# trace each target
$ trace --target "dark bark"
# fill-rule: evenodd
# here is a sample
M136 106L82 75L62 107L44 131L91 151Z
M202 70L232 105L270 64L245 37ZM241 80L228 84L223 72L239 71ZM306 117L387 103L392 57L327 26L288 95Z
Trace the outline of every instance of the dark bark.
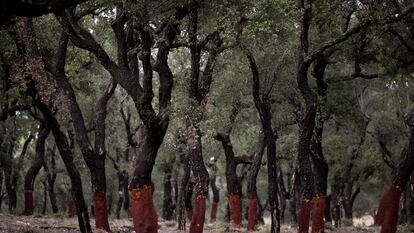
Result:
M229 197L230 205L230 217L232 221L233 227L237 228L241 227L242 215L241 200L242 190L241 185L241 181L237 175L237 165L242 164L250 163L252 162L250 158L245 158L241 156L236 157L234 153L233 147L228 133L232 132L230 127L227 133L219 133L214 136L215 139L221 142L225 153L226 161L225 173L228 193ZM231 116L231 124L233 124L238 111L238 106L235 104Z
M341 211L341 199L343 188L343 184L339 181L337 177L336 176L333 183L331 186L331 207L332 219L334 223L334 226L338 228L339 227L341 226L341 220L342 216Z
M378 212L376 217L376 221L381 227L381 232L384 233L389 233L387 232L395 233L397 228L398 218L398 212L400 200L402 192L406 187L410 177L414 169L414 119L413 114L409 114L406 119L406 123L409 128L410 135L407 146L402 152L401 159L399 163L393 172L392 179L392 183L391 187L384 195L379 206Z
M33 17L51 13L60 13L65 9L74 6L88 0L57 0L59 1L53 0L46 0L48 1L40 0L30 1L16 0L18 1L10 0L6 0L1 2L0 9L1 14L2 12L1 22L3 23L7 20L11 20L12 16Z
M331 205L331 195L327 195L326 197L325 212L324 217L325 215L325 222L330 223L332 223Z
M350 183L346 183L344 187L344 194L343 203L344 215L346 219L348 219L352 220L353 216L353 205L355 200L357 196L360 192L360 188L358 186L354 191L353 186L354 188L353 183L349 182Z
M208 193L209 181L209 175L203 160L202 152L201 135L198 128L196 128L191 119L187 118L186 122L187 126L187 147L189 163L192 173L193 173L196 185L195 186L195 201L196 199L194 215L191 222L190 229L190 233L195 233L202 232L203 230L205 215L205 199Z
M45 143L48 136L50 132L50 129L46 122L40 122L38 132L36 146L36 154L31 166L28 170L25 176L24 182L25 202L25 206L22 215L32 215L34 211L35 206L33 193L34 191L34 185L36 177L41 168L45 161Z
M188 201L187 200L190 200L190 205L191 203L191 197L190 195L190 199L187 198L188 193L187 193L190 177L191 171L189 165L187 156L185 154L181 154L180 157L180 163L181 161L183 167L184 173L180 180L179 191L179 195L177 207L178 209L178 229L181 230L185 230L186 228L186 217L187 205ZM192 206L191 204L191 208L192 210Z
M43 197L42 208L42 212L41 210L42 215L45 215L46 214L47 206L48 186L47 179L48 178L44 179L42 183L43 183Z
M52 210L53 213L57 213L58 209L56 195L54 188L57 175L56 167L55 154L55 149L49 150L50 160L50 168L46 160L44 162L43 167L46 173L48 192L49 197Z
M278 197L280 201L280 217L281 223L284 223L285 221L285 213L287 205L287 199L291 198L289 193L286 189L284 182L284 177L283 172L280 166L278 166L278 172L279 170L278 179L278 183L280 192L278 193Z
M210 218L210 222L213 223L215 222L217 218L217 214L219 206L220 196L220 191L216 184L216 175L214 174L210 176L210 186L212 190L213 196L211 209Z
M173 219L177 220L178 218L179 206L178 208L179 202L179 182L177 178L173 178L172 180L173 192L174 208L175 206L174 210Z
M162 25L165 25L157 36L159 36L157 46L158 48L155 62L153 66L151 60L151 55L154 35L150 29L149 20L136 24L140 39L134 40L130 37L126 37L128 31L132 27L124 27L133 21L129 21L124 10L122 1L116 1L117 15L112 25L117 41L117 50L118 64L114 62L102 47L95 40L92 34L80 26L76 20L74 12L68 10L58 18L62 25L69 34L72 42L77 46L87 50L94 54L104 67L111 75L113 79L125 89L134 102L136 108L143 125L139 131L140 141L137 147L133 149L134 159L134 170L130 185L130 189L134 192L147 186L151 186L151 173L159 147L162 142L169 123L169 110L173 80L173 75L168 64L168 56L172 43L180 32L178 25L179 21L188 14L187 6L176 8L175 15ZM158 115L155 111L151 103L154 95L152 88L153 69L159 74L159 108ZM140 80L137 76L139 69L138 70L137 54L128 56L127 51L131 51L138 47L141 48L140 57L144 72L142 85L141 87ZM138 224L146 222L144 214L138 214L137 205L132 205L132 210L135 230L140 233ZM155 211L153 205L144 205L149 208L148 212L153 219ZM154 225L150 228L155 229L158 227ZM151 195L146 189L146 194ZM156 221L149 221L153 223Z
M124 195L125 188L125 184L127 187L128 183L127 184L123 183L125 182L125 176L127 176L127 175L126 171L119 172L118 170L118 199L116 208L115 213L116 218L119 219L120 219L121 210L122 210L124 202L125 202L125 193Z
M24 77L27 83L27 93L32 99L34 104L42 114L45 121L49 124L57 146L70 178L75 199L80 230L83 233L87 233L92 232L89 222L88 210L87 209L83 194L81 178L78 170L74 163L72 151L68 143L66 135L61 131L60 126L51 109L42 99L31 76ZM26 29L29 36L33 38L34 33L30 18L26 23ZM19 51L27 51L21 48L26 47L16 40L16 45L19 49ZM40 57L36 49L32 49L30 56ZM31 47L37 48L34 44L35 40L30 40ZM20 54L24 57L25 54Z
M188 31L191 66L191 71L188 80L188 96L192 101L192 109L204 109L212 81L212 77L215 64L223 43L218 32L214 32L203 40L199 42L198 35L198 10L195 6L189 13L189 20ZM202 135L199 128L202 117L196 116L197 114L186 116L187 139L188 157L191 170L195 178L196 185L195 189L196 195L196 205L193 219L190 226L190 232L195 233L202 232L204 227L205 207L205 200L208 192L209 180L209 175L203 160L201 139ZM202 73L202 78L200 81L201 52L210 41L213 43L213 48L209 50L207 61L206 65ZM196 3L196 1L191 2Z
M264 213L266 210L268 204L267 199L265 203L266 204L262 204L260 198L257 198L258 206L258 222L262 225L266 224L265 223L264 220Z
M253 83L252 88L252 93L256 109L259 115L264 135L264 139L267 149L268 182L268 198L271 216L271 233L280 232L280 210L277 196L279 191L278 188L276 155L276 146L277 134L273 130L272 123L271 95L273 83L266 88L261 95L261 89L260 80L259 70L254 57L250 50L240 40L239 45L243 51L249 62L250 70L251 70Z
M17 196L15 183L16 183L13 177L10 173L5 171L5 185L8 198L8 209L10 214L15 214L17 202Z
M213 202L218 203L219 203L220 199L220 189L217 187L216 182L216 176L211 176L210 181L210 185L212 190L213 196Z
M79 172L75 164L74 164L72 151L71 151L65 135L60 129L59 124L50 111L42 102L35 101L39 109L43 114L44 118L49 122L56 144L67 171L70 178L76 206L79 226L82 233L86 233L93 232L89 223L89 219L88 210L83 195L83 191L80 173Z
M252 204L249 204L249 209L252 208L252 210L249 210L248 223L248 230L252 232L257 224L257 218L261 219L260 218L260 213L254 210L256 205L260 206L260 201L257 194L257 188L256 183L260 168L262 164L262 160L266 144L264 141L264 135L262 132L259 136L259 140L257 144L255 153L254 154L253 161L248 174L247 175L247 197Z
M173 189L171 181L172 174L171 176L172 170L170 166L172 166L169 164L164 166L166 166L166 167L164 171L164 188L163 193L164 191L163 204L163 213L162 215L164 220L171 220L173 219L174 209L173 198L172 193L173 195Z
M289 206L289 210L291 217L291 223L296 224L298 223L297 214L297 200L299 199L298 194L298 188L297 171L293 169L293 167L292 166L290 170L293 171L292 173L288 172L287 175L289 177L288 182L288 188L290 193Z
M327 181L329 169L323 153L323 149L322 142L323 136L324 124L328 117L328 113L326 109L326 97L328 85L325 81L325 77L324 76L326 67L328 63L327 58L321 56L315 60L313 72L317 82L318 107L317 110L316 121L313 135L310 146L311 150L310 154L312 159L313 165L315 172L315 176L316 196L326 196L327 190Z
M190 179L188 182L187 187L185 193L185 207L188 221L191 223L193 216L193 211L194 213L193 206L193 196L194 192L195 182Z
M302 0L298 2L299 7L302 11L300 42L297 77L297 81L299 89L305 101L306 106L305 115L300 124L298 154L298 163L303 187L302 198L305 202L309 202L313 196L313 180L310 161L309 157L310 153L310 142L315 124L315 119L317 108L317 98L315 93L309 86L307 74L310 64L322 54L326 50L336 45L345 41L353 35L372 25L371 19L363 20L334 38L322 43L312 51L309 51L309 30L312 17L311 13L312 9L312 0ZM308 226L309 220L307 211L303 210L301 213L304 222L299 222L299 233L308 232ZM396 18L406 17L400 15Z
M85 161L91 173L91 178L92 190L94 193L94 204L96 217L95 219L96 227L104 230L110 232L108 220L106 193L106 186L105 163L106 154L105 141L105 121L107 113L107 105L109 100L113 94L117 84L111 79L98 100L96 107L95 130L95 144L93 148L88 135L88 134L82 112L78 104L75 93L66 76L64 69L66 61L66 55L68 40L68 36L66 33L62 33L58 49L56 66L51 71L54 75L58 85L65 92L68 102L68 109L69 109L78 144L80 148Z
M44 118L48 123L50 127L56 143L58 149L67 171L71 180L72 189L75 197L76 206L79 226L82 233L87 233L92 232L89 222L89 218L88 211L83 195L83 191L80 173L74 163L73 155L68 142L66 135L61 131L60 126L49 107L40 99L36 89L31 79L28 86L28 93L32 98L35 105L39 110L42 114Z
M322 144L323 136L324 124L328 117L328 113L326 109L326 97L328 85L326 84L324 75L326 67L329 64L326 56L322 55L316 59L314 63L313 76L316 77L318 101L315 126L310 146L310 154L314 169L316 197L314 199L314 204L312 216L312 233L324 232L324 217L326 201L327 188L329 168L324 156Z
M1 211L4 194L3 193L3 185L4 175L3 170L0 166L0 213L3 211Z

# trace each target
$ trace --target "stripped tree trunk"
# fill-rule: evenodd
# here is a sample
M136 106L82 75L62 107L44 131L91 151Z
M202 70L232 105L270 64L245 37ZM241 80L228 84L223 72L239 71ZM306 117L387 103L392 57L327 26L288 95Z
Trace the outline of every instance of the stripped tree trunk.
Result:
M326 111L326 96L328 87L324 79L325 70L328 63L327 59L322 55L315 60L313 74L316 79L317 84L318 104L315 127L310 146L310 154L312 159L315 176L316 196L313 201L314 203L312 215L312 233L317 233L324 232L324 226L325 220L324 220L326 200L328 177L329 168L324 156L322 144L324 124L328 117L328 113Z
M24 186L25 198L25 206L22 215L32 215L35 207L34 198L33 193L35 180L37 175L45 161L45 143L50 131L50 129L46 122L40 122L38 132L36 146L36 152L35 157L31 166L28 170L25 176Z
M173 42L180 33L178 25L180 20L188 14L187 5L174 7L174 15L163 22L159 32L155 35L149 24L150 20L137 21L134 17L128 17L123 1L119 0L116 3L116 18L112 25L117 44L117 62L115 62L95 39L91 33L79 25L74 10L67 10L58 17L59 22L70 35L70 38L74 45L89 51L97 58L115 81L124 88L133 101L140 119L143 124L138 133L140 141L136 147L131 149L134 159L134 169L130 185L132 204L131 213L133 220L134 228L137 233L150 232L157 232L158 228L156 212L154 206L152 194L154 188L151 179L151 174L159 148L162 142L169 124L170 101L174 77L168 65L168 56ZM158 103L158 114L152 104L154 95L153 86L153 70L159 74ZM156 36L157 41L156 60L152 63L152 53ZM140 72L138 57L138 52L144 74L142 85L139 78ZM103 144L96 150L96 154L105 156ZM105 164L101 160L100 165ZM105 169L101 165L99 169Z
M398 213L400 200L402 192L406 187L410 177L414 169L414 115L410 114L406 119L406 123L410 131L410 135L408 143L405 150L403 150L400 161L397 167L393 170L392 184L390 188L386 191L380 203L376 218L376 223L381 225L381 233L395 233L397 228L398 218Z
M203 160L202 146L201 139L202 135L199 127L208 100L208 96L213 78L213 71L219 54L222 49L223 42L217 30L211 34L203 41L199 41L198 26L198 10L195 6L189 13L188 34L189 40L191 71L188 80L188 96L191 101L191 108L194 109L193 114L187 115L185 121L187 137L187 153L190 167L196 181L195 192L196 196L195 201L195 208L190 227L190 233L196 233L203 232L206 208L206 197L208 193L209 181L209 175ZM201 53L204 49L208 49L208 56L206 64L202 74L202 79L200 80ZM212 48L206 47L207 43L212 43ZM197 6L197 0L190 1ZM196 111L201 111L199 117Z
M271 95L272 91L273 83L265 88L264 94L261 94L261 88L259 70L253 55L243 42L239 41L239 46L243 51L249 62L250 70L251 70L253 83L252 88L252 93L256 109L259 115L264 137L264 142L267 148L268 183L268 196L271 218L271 233L280 232L280 213L279 204L277 196L279 191L278 188L277 169L276 154L276 147L277 133L273 130L272 125Z

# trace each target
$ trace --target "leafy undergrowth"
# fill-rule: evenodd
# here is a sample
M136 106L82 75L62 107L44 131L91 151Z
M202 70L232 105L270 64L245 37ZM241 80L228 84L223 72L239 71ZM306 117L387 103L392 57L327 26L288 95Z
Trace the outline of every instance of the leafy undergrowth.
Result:
M78 231L76 218L64 218L60 216L32 216L28 217L24 216L16 216L0 214L0 233L53 233L74 233ZM218 223L212 224L206 223L204 232L209 233L236 232L246 232L246 229L238 230L229 228L228 224L222 223ZM132 224L130 220L125 219L121 220L111 220L110 225L113 232L122 233L133 232ZM339 229L335 229L328 226L327 233L335 232L340 233L372 233L379 232L378 228L348 227L344 227ZM159 233L178 233L175 222L167 221L161 221L159 222L160 228ZM282 228L282 233L296 233L296 228L285 225L284 224ZM413 226L402 226L398 233L405 233L412 232ZM265 233L270 232L269 225L263 225L258 228L258 233ZM102 233L104 231L94 230L94 232ZM91 220L92 226L94 221Z

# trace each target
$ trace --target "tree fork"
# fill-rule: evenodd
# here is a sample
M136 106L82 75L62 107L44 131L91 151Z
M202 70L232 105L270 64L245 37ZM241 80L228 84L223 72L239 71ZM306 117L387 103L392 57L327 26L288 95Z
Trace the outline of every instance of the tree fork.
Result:
M32 215L35 207L34 199L33 195L34 185L35 179L43 164L44 164L45 150L45 143L51 129L48 127L46 122L40 122L39 127L36 145L36 153L35 158L31 166L28 170L25 176L24 186L25 198L25 207L22 215Z

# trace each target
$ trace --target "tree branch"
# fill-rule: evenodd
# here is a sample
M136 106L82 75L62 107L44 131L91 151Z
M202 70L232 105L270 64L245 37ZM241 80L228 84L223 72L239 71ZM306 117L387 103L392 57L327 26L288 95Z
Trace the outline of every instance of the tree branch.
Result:
M115 90L117 85L117 83L111 77L111 79L106 86L97 103L96 109L95 128L96 126L95 133L95 151L101 155L106 154L105 144L106 134L105 132L106 128L106 124L105 122L107 114L107 105Z

